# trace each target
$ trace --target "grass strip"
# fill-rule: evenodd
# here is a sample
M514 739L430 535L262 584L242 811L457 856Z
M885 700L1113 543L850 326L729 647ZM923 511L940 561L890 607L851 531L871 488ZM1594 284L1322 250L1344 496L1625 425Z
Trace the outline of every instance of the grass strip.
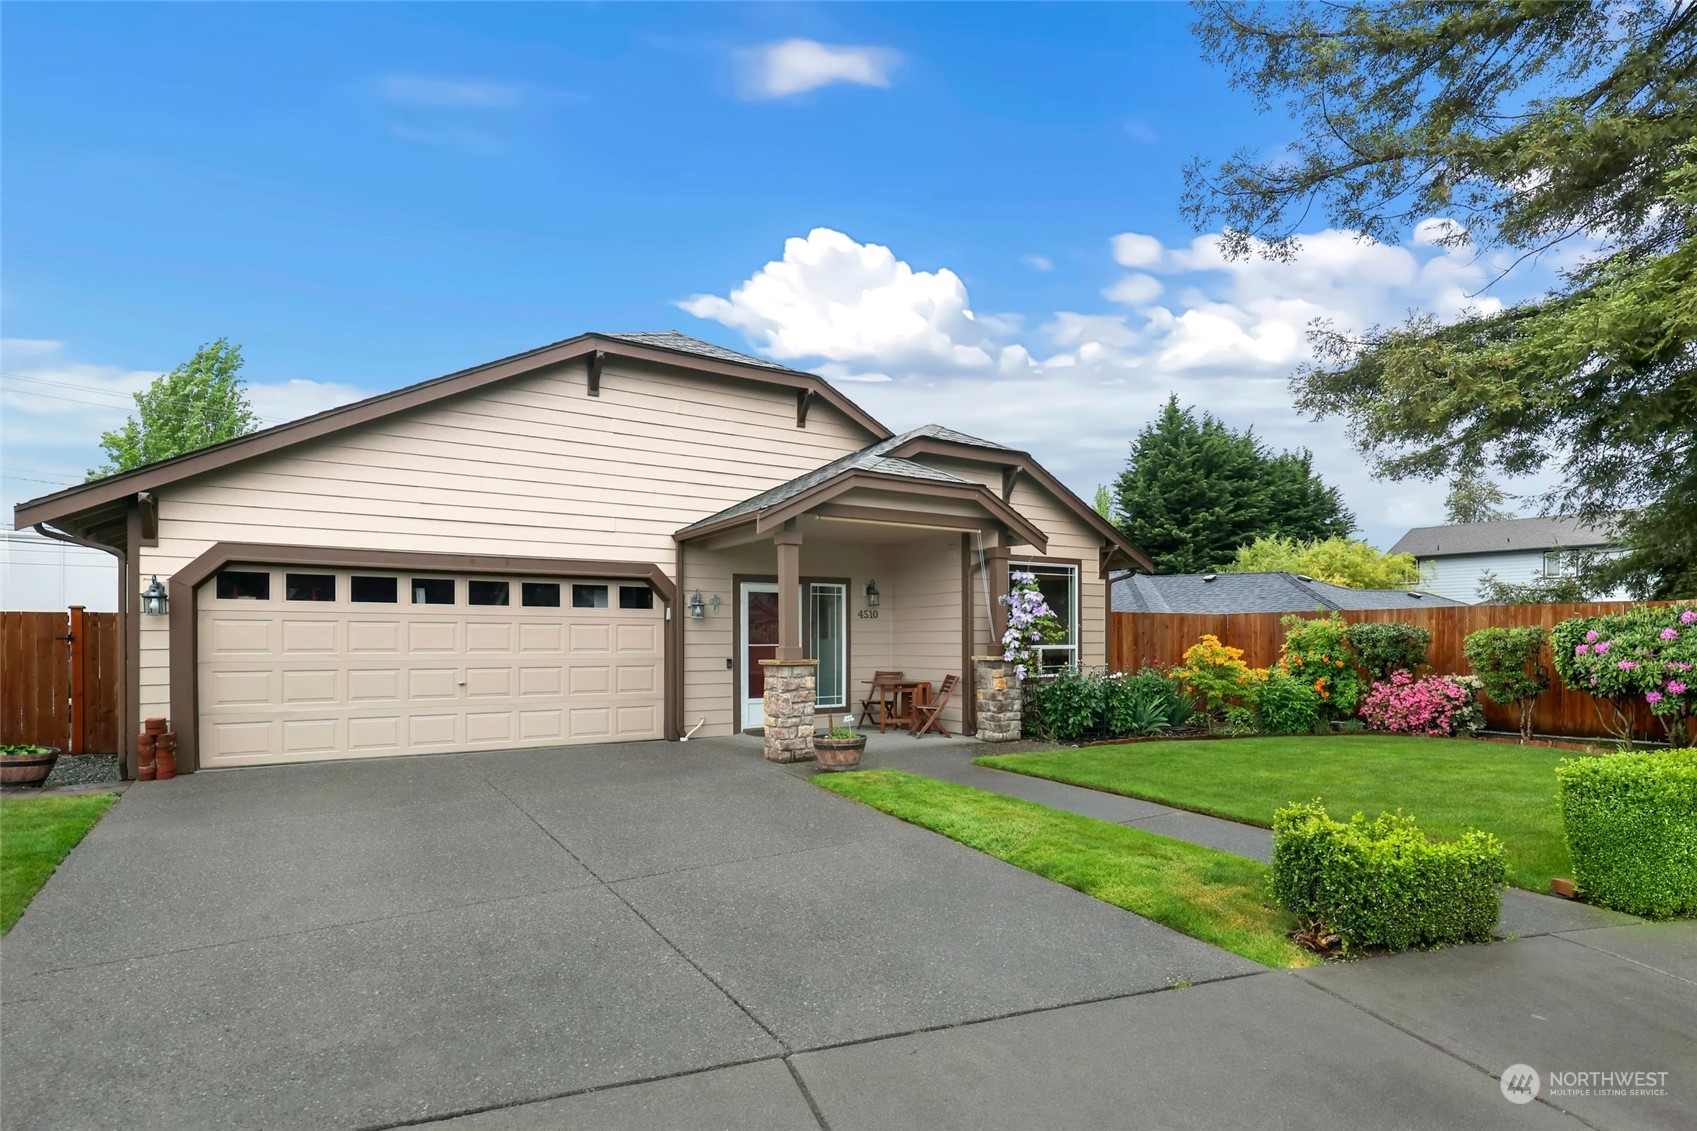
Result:
M1295 921L1270 903L1269 868L1253 860L971 787L883 769L813 777L824 788L935 832L1009 863L1262 964L1276 968L1309 966L1320 960L1286 938Z
M92 794L76 796L29 798L0 798L0 935L9 932L44 883L117 798L114 794Z
M1554 766L1576 752L1483 741L1393 736L1351 735L1247 738L1222 741L1151 742L977 758L976 764L1171 805L1270 828L1274 810L1288 803L1320 799L1335 818L1400 810L1415 815L1423 832L1452 840L1471 827L1492 833L1505 843L1510 884L1544 892L1551 877L1573 875L1562 823Z

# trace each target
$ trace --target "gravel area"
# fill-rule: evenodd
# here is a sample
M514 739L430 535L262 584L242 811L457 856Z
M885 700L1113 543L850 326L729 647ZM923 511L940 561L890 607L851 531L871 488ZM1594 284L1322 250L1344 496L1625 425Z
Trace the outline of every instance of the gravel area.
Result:
M118 755L98 754L94 755L61 755L41 788L48 789L59 787L115 782L120 779Z

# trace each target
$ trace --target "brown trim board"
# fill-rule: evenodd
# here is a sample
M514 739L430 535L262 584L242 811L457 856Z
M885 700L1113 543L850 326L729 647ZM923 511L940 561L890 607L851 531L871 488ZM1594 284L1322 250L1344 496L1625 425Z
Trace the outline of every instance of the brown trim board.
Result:
M172 575L168 584L169 660L169 689L173 725L178 737L179 772L193 772L198 766L197 602L199 587L225 565L235 562L272 565L310 565L335 568L503 574L517 576L588 576L648 582L667 606L669 620L678 621L677 587L658 565L652 563L543 558L224 542L217 543ZM683 688L669 680L662 697L666 719L675 720ZM670 674L675 665L673 651L680 638L674 631L663 631L662 670ZM135 684L139 694L139 630L133 664L127 664L126 682Z
M1136 565L1152 573L1157 571L1153 562L1122 533L1050 473L1028 453L1012 449L987 448L922 436L911 439L885 454L902 459L918 453L1002 466L1015 472L1003 475L1003 489L1010 504L1020 474L1026 475L1040 484L1089 525L1103 538L1125 554Z
M974 629L973 542L971 533L962 533L960 537L961 567L961 645L962 733L976 733L975 705L972 656L975 652Z
M844 413L879 440L891 438L891 431L816 374L731 362L670 349L633 343L590 333L395 390L130 471L26 501L15 508L16 527L57 520L144 491L363 424L547 368L577 361L598 352L609 357L812 392Z

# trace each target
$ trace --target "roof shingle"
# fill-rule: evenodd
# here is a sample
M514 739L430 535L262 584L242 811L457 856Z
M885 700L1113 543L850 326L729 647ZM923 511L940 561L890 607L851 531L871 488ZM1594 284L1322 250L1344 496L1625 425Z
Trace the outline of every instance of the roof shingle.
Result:
M1206 574L1120 575L1112 582L1111 605L1114 612L1231 613L1293 613L1332 610L1409 608L1464 604L1435 594L1408 590L1377 590L1351 589L1283 572Z
M1422 527L1409 530L1391 549L1391 553L1408 553L1420 557L1431 557L1512 551L1566 549L1614 545L1618 541L1605 526L1587 525L1571 518L1531 517L1490 522Z

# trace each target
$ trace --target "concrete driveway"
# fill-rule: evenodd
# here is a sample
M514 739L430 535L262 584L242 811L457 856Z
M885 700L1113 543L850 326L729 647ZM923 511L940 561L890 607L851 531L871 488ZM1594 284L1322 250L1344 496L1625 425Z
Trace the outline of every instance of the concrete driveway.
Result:
M4 1126L384 1126L502 1108L623 1084L745 1064L713 1086L785 1123L813 1116L785 1058L794 1053L1251 973L1253 964L815 788L730 742L539 750L219 772L134 786L65 863L2 946ZM692 1092L683 1111L703 1111Z

